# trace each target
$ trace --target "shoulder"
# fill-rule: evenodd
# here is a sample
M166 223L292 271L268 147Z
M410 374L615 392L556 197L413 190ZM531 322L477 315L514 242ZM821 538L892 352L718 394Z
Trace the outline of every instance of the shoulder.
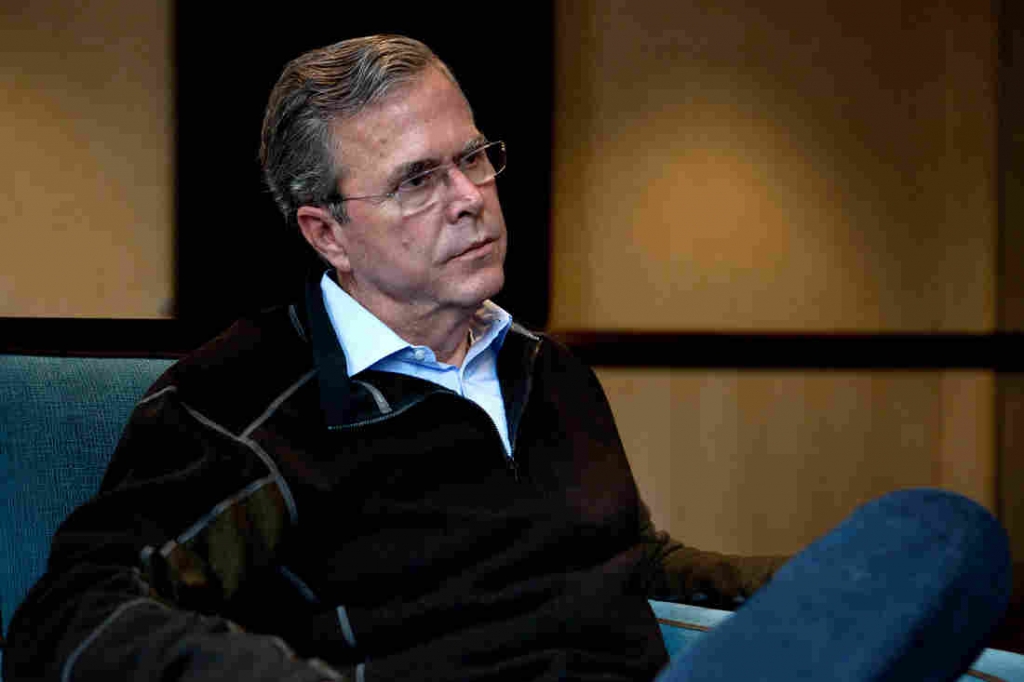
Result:
M592 368L571 349L564 339L546 332L527 332L538 339L538 369L553 373L567 378L575 377L593 384L597 382L596 376Z
M144 400L154 398L159 394L174 394L175 399L186 403L200 412L213 416L225 426L246 423L291 386L309 376L314 367L311 349L293 306L278 306L237 321L226 330L171 366L148 390Z
M577 396L592 396L603 402L604 393L596 374L590 366L576 355L562 339L545 332L533 331L514 323L507 334L500 356L499 367L511 376L523 370L531 380L544 386L542 390Z

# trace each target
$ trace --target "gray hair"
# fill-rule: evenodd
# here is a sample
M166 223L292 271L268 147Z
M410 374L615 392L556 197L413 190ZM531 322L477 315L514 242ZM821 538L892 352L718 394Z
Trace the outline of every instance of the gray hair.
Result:
M296 210L303 205L326 206L340 223L347 220L343 204L339 202L338 185L344 171L336 156L340 151L331 133L332 123L355 116L366 107L379 101L396 88L414 81L428 67L437 68L459 87L447 66L424 44L408 37L393 35L375 35L346 40L302 54L287 64L270 95L262 127L260 157L265 181L275 201L289 224L296 225Z

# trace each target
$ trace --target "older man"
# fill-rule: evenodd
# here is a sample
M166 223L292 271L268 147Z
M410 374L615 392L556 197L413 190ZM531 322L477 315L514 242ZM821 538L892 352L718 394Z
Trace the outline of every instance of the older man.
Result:
M268 185L284 214L328 265L308 283L304 300L242 321L167 372L139 402L96 498L72 514L55 539L49 569L15 617L6 664L11 679L209 679L650 680L668 660L647 597L699 598L723 606L744 599L766 582L780 560L726 557L684 548L653 531L641 502L603 393L593 373L551 340L522 328L488 299L502 287L507 235L495 181L507 165L505 145L482 134L453 75L426 46L406 37L377 36L346 41L302 55L287 66L269 99L260 152Z

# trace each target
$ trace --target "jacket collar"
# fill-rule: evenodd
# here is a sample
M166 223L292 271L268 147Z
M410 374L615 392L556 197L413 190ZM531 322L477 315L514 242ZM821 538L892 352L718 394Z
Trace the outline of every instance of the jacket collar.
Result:
M317 371L320 390L321 406L328 424L341 424L349 410L352 399L351 382L348 375L345 355L328 316L319 284L321 273L307 278L305 290L305 305L309 334L309 339Z
M323 298L320 283L323 271L312 270L305 287L304 320L305 334L310 345L317 370L321 407L328 426L341 425L351 421L356 409L353 383L348 374L345 355L329 317ZM498 372L510 433L510 441L514 438L531 389L534 366L541 344L541 338L513 321L498 354ZM430 385L426 381L409 377L403 383Z

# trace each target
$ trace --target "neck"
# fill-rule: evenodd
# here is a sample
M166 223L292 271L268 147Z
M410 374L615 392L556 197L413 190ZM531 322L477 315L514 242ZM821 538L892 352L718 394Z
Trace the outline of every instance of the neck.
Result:
M455 366L461 366L469 349L469 334L473 317L479 306L468 308L425 306L421 309L414 304L402 303L379 297L365 296L358 287L349 287L341 284L348 294L395 332L400 337L411 344L430 347L438 361Z
M413 345L422 345L430 348L439 362L455 366L461 366L469 349L469 333L472 313L461 318L450 320L443 324L434 319L429 326L410 325L404 328L400 328L387 320L382 320L401 337Z

